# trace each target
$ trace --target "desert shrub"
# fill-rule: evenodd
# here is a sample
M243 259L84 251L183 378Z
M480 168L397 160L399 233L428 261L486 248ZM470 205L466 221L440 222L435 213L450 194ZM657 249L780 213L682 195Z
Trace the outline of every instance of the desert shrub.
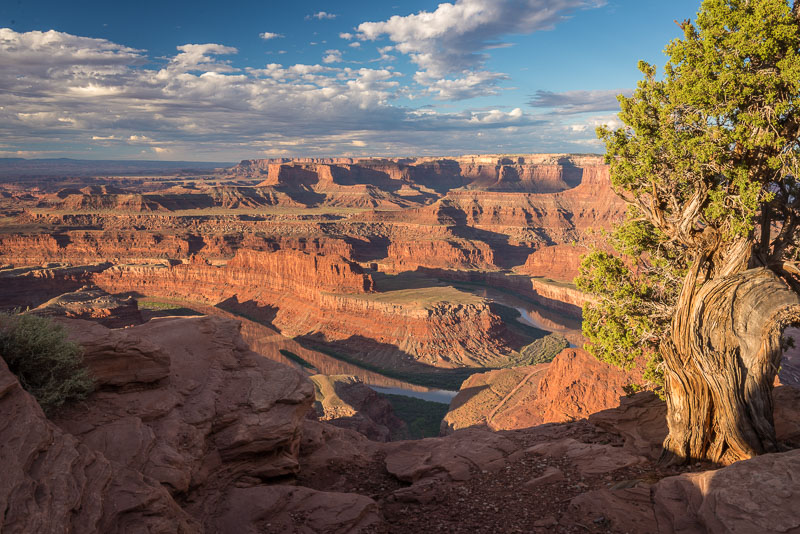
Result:
M0 313L0 353L12 373L16 375L24 389L33 395L46 413L51 413L66 402L85 398L94 388L94 383L82 361L82 350L78 345L67 340L65 329L49 319L29 314Z

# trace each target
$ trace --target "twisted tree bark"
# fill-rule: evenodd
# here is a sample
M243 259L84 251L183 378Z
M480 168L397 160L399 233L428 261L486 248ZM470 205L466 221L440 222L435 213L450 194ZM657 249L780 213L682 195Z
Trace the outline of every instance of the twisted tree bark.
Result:
M773 421L772 386L779 367L782 353L780 341L783 329L790 324L800 323L800 297L783 279L767 268L752 269L703 281L697 266L684 286L672 324L672 336L662 347L666 367L665 380L667 396L669 434L664 443L664 460L670 462L704 459L723 464L778 450Z

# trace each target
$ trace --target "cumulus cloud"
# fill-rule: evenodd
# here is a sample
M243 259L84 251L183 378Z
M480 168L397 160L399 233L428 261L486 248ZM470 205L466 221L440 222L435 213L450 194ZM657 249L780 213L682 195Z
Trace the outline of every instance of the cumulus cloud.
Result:
M264 40L267 40L284 37L284 35L282 34L271 32L264 32L259 34L259 37Z
M343 61L342 56L342 52L338 50L333 49L325 50L325 55L322 60L325 64L335 63Z
M535 93L527 103L531 106L537 108L550 108L559 113L572 114L590 112L619 110L617 95L622 94L629 97L632 93L633 89L615 89L613 90L581 90L562 92L555 92L540 90Z
M323 11L319 11L319 12L305 16L305 20L317 19L318 20L329 20L334 19L338 16L336 14L330 13Z
M385 21L361 23L357 28L356 38L373 41L386 37L394 43L395 50L408 56L420 69L418 81L429 86L449 86L444 79L455 74L454 82L462 89L451 91L431 87L431 91L443 99L461 99L496 93L498 82L504 78L504 74L487 72L482 68L488 57L483 51L509 45L499 40L505 35L527 34L537 31L551 29L577 9L604 6L604 0L458 0L454 3L441 3L434 12L424 11L406 16L394 16ZM482 78L482 83L473 84L464 80L476 80L475 76Z
M457 78L437 78L424 70L415 74L414 80L427 87L427 92L432 94L440 100L462 100L483 94L494 94L496 85L502 80L507 79L507 75L486 71L465 71L463 77Z
M500 123L509 124L515 121L522 119L524 115L520 108L514 108L513 110L507 113L500 110L494 109L487 112L480 113L476 112L472 115L471 121L485 124Z
M395 50L393 46L389 45L389 46L380 47L377 49L381 57L371 61L385 61L383 62L391 61L395 61L396 57L388 53L393 50Z
M181 52L172 58L167 67L167 71L176 72L184 72L197 71L221 73L229 72L233 72L237 70L230 66L230 61L219 61L213 56L220 55L235 54L239 52L236 48L212 43L205 44L191 44L181 45L176 48Z
M219 161L272 155L391 154L448 154L470 152L550 150L559 137L574 139L573 145L559 145L560 150L586 142L592 135L567 128L550 118L541 119L517 109L462 110L444 113L432 108L415 109L393 103L407 88L399 83L403 75L389 68L351 68L332 63L286 65L275 62L260 68L237 69L223 57L237 54L235 48L213 43L179 45L172 57L152 59L145 52L100 39L91 39L58 32L18 33L5 28L0 31L0 135L2 156L70 155L76 157L91 155L92 147L105 149L108 156L141 157L142 153L176 159L210 159ZM452 79L449 84L430 82L435 90L458 97L458 93L485 81L477 70L474 79L467 75ZM538 146L531 137L544 136Z

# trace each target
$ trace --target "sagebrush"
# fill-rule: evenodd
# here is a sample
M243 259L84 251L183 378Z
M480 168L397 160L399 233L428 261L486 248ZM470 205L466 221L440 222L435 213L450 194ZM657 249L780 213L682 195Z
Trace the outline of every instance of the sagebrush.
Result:
M94 383L83 363L81 348L75 343L68 340L65 330L61 326L46 318L28 314L0 313L0 353L12 373L16 375L24 389L33 395L46 413L51 413L66 402L83 399L94 390Z

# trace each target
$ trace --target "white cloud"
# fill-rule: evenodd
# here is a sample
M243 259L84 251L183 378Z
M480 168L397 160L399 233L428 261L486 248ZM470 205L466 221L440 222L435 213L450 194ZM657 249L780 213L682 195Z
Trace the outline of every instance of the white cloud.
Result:
M348 46L354 48L358 48L362 45L361 44L360 42L353 42L348 45Z
M629 97L634 90L628 89L615 89L613 90L578 90L559 93L541 90L537 91L528 103L531 107L542 108L553 108L556 112L569 114L601 111L619 110L619 103L616 96L622 94Z
M82 96L98 97L115 95L120 92L120 88L111 86L104 86L91 84L80 87L71 87L68 89L72 92Z
M229 61L217 61L211 56L220 55L235 54L239 52L236 48L212 43L205 44L191 44L181 45L176 48L181 52L173 57L169 63L165 71L161 71L166 75L173 75L177 72L203 71L206 72L233 72L237 70L230 66Z
M339 34L339 37L346 40L351 40L355 37L352 33L344 32Z
M150 155L175 159L214 159L221 161L267 154L302 155L331 155L357 149L359 153L440 155L470 152L553 150L581 147L592 138L587 132L572 131L552 115L535 118L517 109L496 109L452 111L394 105L394 100L407 94L402 74L390 68L355 68L338 66L338 62L314 64L269 64L260 69L237 69L218 56L236 53L237 49L219 44L188 44L178 47L173 57L152 60L144 52L100 39L90 39L57 32L19 33L6 29L0 31L0 136L5 154L43 154L79 157L105 150L104 155L139 157ZM496 74L476 72L441 82L430 80L431 95L456 96ZM510 136L509 127L519 128Z
M335 63L343 61L342 56L342 52L334 49L330 49L325 51L325 55L322 60L325 64Z
M324 11L320 11L311 15L306 15L305 19L308 20L315 19L319 20L323 20L327 19L328 20L334 19L338 16L332 13L328 13Z
M464 77L453 79L442 78L438 79L425 71L416 73L414 78L417 82L427 87L427 91L440 100L462 100L476 96L497 93L496 85L500 81L508 78L505 75L486 71L465 71Z
M21 74L43 75L53 68L56 75L69 71L76 73L106 75L118 73L130 65L141 65L147 61L142 51L113 43L104 39L97 39L77 36L52 30L46 32L36 31L18 33L8 28L0 28L0 71L7 68L12 68Z
M283 36L285 35L271 32L264 32L259 34L259 37L264 40L267 40L279 38L285 37Z
M385 36L394 43L395 50L408 56L421 69L417 76L419 82L428 86L442 98L462 99L495 93L498 82L506 77L502 74L488 72L482 69L487 57L485 50L506 46L500 39L505 35L524 34L550 29L576 9L602 6L605 0L458 0L454 3L442 3L432 12L424 11L406 16L394 16L382 22L364 22L357 27L357 37L362 40L377 40ZM451 82L460 89L447 89ZM445 78L456 75L451 81ZM479 78L481 83L474 83Z
M380 47L377 49L381 57L370 61L393 61L397 58L387 52L394 50L393 46L389 45L389 46Z
M524 114L520 108L514 108L513 110L507 113L500 110L494 109L487 112L478 113L478 112L473 113L470 119L471 122L484 124L496 124L501 123L505 125L512 124L513 122L523 118Z

